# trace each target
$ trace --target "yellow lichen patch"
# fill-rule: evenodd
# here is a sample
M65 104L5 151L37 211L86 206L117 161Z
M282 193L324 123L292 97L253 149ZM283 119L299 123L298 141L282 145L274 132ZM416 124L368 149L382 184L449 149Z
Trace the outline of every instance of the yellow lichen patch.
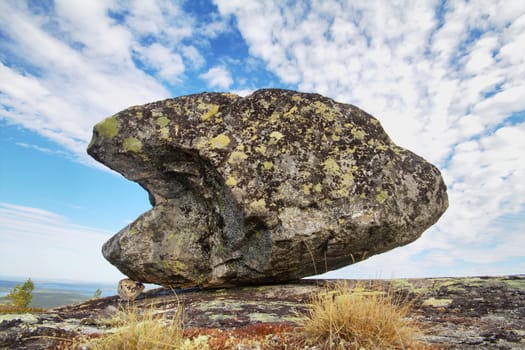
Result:
M266 203L264 199L264 198L259 199L259 200L251 202L249 205L250 210L256 214L259 213L264 213L266 210Z
M237 95L232 93L222 93L221 95L229 98L233 100L235 100L241 97Z
M185 275L185 273L188 268L185 264L180 261L174 260L176 261L172 261L172 270L175 274L180 275Z
M273 131L270 135L271 138L276 140L278 141L282 139L283 138L283 134L277 131Z
M327 158L323 163L323 168L326 173L333 175L340 175L341 171L340 167L336 160L333 158Z
M163 117L159 117L156 121L156 124L161 128L163 128L167 126L169 124L170 120L165 116L161 116Z
M382 203L388 198L388 193L386 191L379 189L378 189L375 197L377 202Z
M142 110L138 110L136 113L137 120L138 118L139 120L143 118L143 114Z
M124 140L123 145L124 149L128 151L135 152L140 152L142 148L142 142L136 138L134 137L129 137Z
M219 109L219 105L212 105L210 109L204 114L201 116L201 120L204 121L206 121L214 116L218 113Z
M349 191L345 188L339 188L339 189L332 191L331 194L332 198L336 199L339 198L347 197L349 195Z
M175 124L175 135L177 136L179 135L179 131L180 127L179 124Z
M164 113L162 109L163 108L159 108L155 109L152 109L151 112L152 117L161 117Z
M236 186L238 182L236 178L233 176L228 176L227 180L226 181L226 185L232 187Z
M322 187L320 183L317 183L313 188L315 192L320 193L322 191Z
M297 102L301 100L302 99L299 95L295 95L293 96L292 97L292 101Z
M97 124L95 127L96 131L101 135L105 137L111 138L117 135L120 125L119 121L114 117L110 117Z
M235 151L233 152L232 152L228 160L228 163L232 165L234 165L240 163L249 157L243 152L239 151Z
M265 161L263 164L264 169L267 170L271 170L273 167L274 166L272 162L268 161Z
M273 112L269 119L269 121L271 124L275 124L280 118L280 114L276 112Z
M309 195L311 194L311 190L313 186L311 183L307 183L309 184L304 184L303 187L303 192L305 195Z
M366 134L362 129L358 128L352 128L351 131L352 135L357 139L359 140L363 140Z
M165 127L159 130L160 134L160 138L163 139L167 140L170 139L169 128L167 127Z
M371 120L370 118L370 122L374 125L378 125L379 123L380 122L376 119L372 118Z
M265 155L266 153L267 148L264 144L260 144L262 145L255 147L255 151L256 151L262 155Z
M322 102L318 101L314 102L315 111L316 113L321 115L325 120L329 121L333 121L335 118L333 111L331 108Z
M221 134L211 139L210 140L210 146L215 149L222 149L228 146L230 142L230 138L226 135L225 134Z
M371 139L368 141L368 145L373 147L378 150L384 151L388 149L389 148L387 145L380 141L376 139Z
M341 186L344 188L348 188L353 185L354 181L353 175L350 173L344 173L341 177Z
M289 111L283 114L284 119L285 118L288 118L293 114L297 112L297 106L293 106Z

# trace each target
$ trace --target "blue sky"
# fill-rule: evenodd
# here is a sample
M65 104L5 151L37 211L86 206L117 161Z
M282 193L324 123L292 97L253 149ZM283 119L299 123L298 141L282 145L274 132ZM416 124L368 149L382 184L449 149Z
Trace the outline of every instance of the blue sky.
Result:
M276 87L321 93L342 102L355 104L377 117L394 141L433 162L441 169L449 190L450 207L445 215L416 242L326 275L330 277L416 277L514 274L525 272L525 36L525 1L488 1L263 1L247 0L152 1L18 1L0 0L0 276L11 276L105 282L119 279L121 274L101 257L100 248L104 241L149 208L147 195L140 187L94 162L85 152L94 123L127 107L166 98L205 91L230 91L244 96L259 88Z

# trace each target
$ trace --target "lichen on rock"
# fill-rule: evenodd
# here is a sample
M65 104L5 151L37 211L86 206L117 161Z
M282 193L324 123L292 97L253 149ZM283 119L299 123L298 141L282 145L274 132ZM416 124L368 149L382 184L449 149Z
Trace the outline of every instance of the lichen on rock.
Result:
M336 102L320 95L266 88L244 98L231 94L205 93L175 98L126 109L95 126L88 153L101 162L139 184L149 192L153 208L108 241L103 248L104 256L133 280L171 286L222 286L286 281L345 266L371 256L411 242L438 219L448 206L446 189L438 169L417 155L394 144L376 119L355 106Z

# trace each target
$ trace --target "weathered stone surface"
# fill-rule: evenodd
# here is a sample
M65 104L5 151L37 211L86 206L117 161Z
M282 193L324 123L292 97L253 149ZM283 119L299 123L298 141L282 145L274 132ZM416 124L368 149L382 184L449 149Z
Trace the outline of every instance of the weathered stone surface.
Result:
M525 275L515 276L469 278L442 278L381 281L347 281L351 285L369 286L376 292L380 285L413 303L411 317L417 321L425 332L421 340L440 349L480 350L523 349L525 345ZM332 281L304 280L299 282L281 285L237 288L214 290L181 290L175 291L163 288L147 291L132 304L140 310L150 310L171 320L182 309L185 335L210 334L210 330L228 333L236 329L254 328L258 325L275 325L288 326L289 331L297 334L296 326L301 316L306 313L308 303L313 295L330 288ZM120 303L117 295L53 309L43 313L33 314L12 314L0 315L0 349L20 350L39 349L64 349L74 336L98 335L113 331L110 322L128 303ZM247 349L272 349L297 348L292 346L286 347L286 334L277 334L279 347L238 346ZM239 344L248 343L247 339L239 338Z
M448 205L445 185L437 168L411 152L394 145L376 119L355 106L339 103L319 95L272 89L260 90L245 98L230 94L208 93L181 97L128 108L96 125L88 153L99 161L139 184L148 191L153 208L108 241L103 248L104 256L131 279L173 287L190 286L226 286L286 281L342 267L415 240L442 215Z

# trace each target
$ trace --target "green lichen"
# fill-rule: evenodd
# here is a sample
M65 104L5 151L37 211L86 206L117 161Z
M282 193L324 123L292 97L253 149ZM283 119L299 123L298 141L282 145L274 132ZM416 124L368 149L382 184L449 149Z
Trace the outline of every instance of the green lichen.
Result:
M218 113L219 109L219 105L212 105L210 109L204 114L201 116L201 120L204 121L206 121L214 116Z
M360 140L363 140L366 134L362 129L358 128L353 128L351 129L351 133L356 139Z
M268 161L265 161L263 164L264 169L267 170L271 170L273 167L274 166L272 162Z
M289 118L292 115L297 112L297 106L293 106L289 111L283 114L284 119L285 118Z
M156 124L161 128L164 128L169 124L170 120L166 116L162 116L156 120Z
M236 186L238 182L236 178L235 177L230 175L230 177L229 175L226 181L226 185L232 187Z
M187 270L187 266L183 263L179 261L173 261L171 265L171 270L176 274L180 275L184 275L186 270Z
M339 175L341 172L340 167L336 160L333 158L327 158L323 163L323 168L325 172L331 175Z
M169 128L167 127L165 127L159 130L161 140L162 139L168 140L170 139L170 135Z
M386 191L378 189L376 195L376 201L380 203L381 205L388 197L388 193Z
M233 152L232 152L228 160L228 164L229 163L232 165L238 164L248 158L248 157L244 152L240 151L235 151Z
M262 155L266 155L267 147L263 144L260 145L256 147L255 146L255 151L256 151Z
M228 146L230 142L230 138L226 135L225 134L221 134L213 138L208 142L210 142L210 146L215 149L223 149Z
M307 184L303 184L303 192L305 195L309 195L311 194L311 190L313 186L313 184L309 183Z
M95 128L98 133L102 136L109 138L115 137L118 133L120 125L119 121L114 117L109 117L104 120L96 125Z
M423 302L423 305L427 306L438 307L445 307L451 304L454 301L451 299L439 299L431 297Z
M250 208L253 212L257 213L261 213L266 211L266 203L264 198L261 198L261 199L254 201L250 203Z
M275 139L277 141L281 140L283 138L283 134L277 131L273 131L270 135L270 138Z
M141 151L142 149L142 143L141 141L134 137L129 137L125 139L123 143L123 146L126 151L128 151L136 153Z

